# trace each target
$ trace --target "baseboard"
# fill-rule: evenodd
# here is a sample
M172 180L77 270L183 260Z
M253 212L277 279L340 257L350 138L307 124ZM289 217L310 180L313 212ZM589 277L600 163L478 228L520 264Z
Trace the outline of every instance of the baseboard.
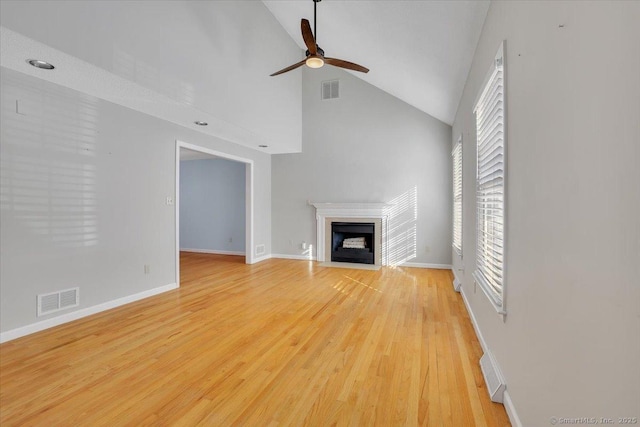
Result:
M177 284L173 283L168 285L163 286L120 298L90 307L68 313L52 318L8 331L0 333L0 344L12 340L66 323L117 307L178 288Z
M452 268L452 272L454 277L453 284L454 289L456 292L460 292L461 291L462 283L459 279L454 268Z
M253 264L267 260L273 257L272 256L271 254L267 254L259 257L255 257L253 260L252 264Z
M213 254L228 255L232 255L245 256L246 255L244 251L232 251L218 250L200 249L182 248L181 247L180 252L187 252L200 253Z
M460 293L472 323L476 335L479 341L484 353L487 353L489 350L485 340L480 330L474 314L472 310L465 294L464 287L461 287ZM508 384L503 395L503 406L504 406L511 423L515 427L522 427L522 424L517 414L516 409L512 401L508 392Z
M465 294L464 288L462 287L460 292L467 311L470 317L474 330L483 350L484 353L488 352L488 347L480 330L474 314L471 308L467 298Z
M514 405L507 390L505 390L503 396L503 404L511 423L513 427L522 427L522 424L518 416Z
M279 254L273 254L272 253L271 258L286 259L299 260L312 261L316 261L316 257L309 258L308 256L302 255Z
M422 263L418 263L407 262L397 265L399 267L425 268L426 269L444 269L451 270L452 266L448 264L442 264Z
M410 263L406 262L397 266L400 267L420 268L431 269L444 269L451 270L453 266L446 264L441 264L419 263ZM299 260L310 261L315 261L318 259L315 257L309 258L308 256L302 255L278 254L272 254L270 258L287 259Z

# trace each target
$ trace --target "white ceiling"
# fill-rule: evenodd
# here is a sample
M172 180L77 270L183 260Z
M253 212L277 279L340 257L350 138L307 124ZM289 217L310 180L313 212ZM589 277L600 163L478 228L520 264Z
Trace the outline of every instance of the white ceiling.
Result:
M317 6L317 43L324 49L326 56L338 58L358 63L370 69L368 74L354 72L353 74L442 121L452 124L489 5L489 0L458 1L382 0L322 0ZM306 50L300 32L300 19L307 18L313 24L313 0L263 0L267 7L299 46ZM282 64L282 68L290 64Z
M299 60L302 52L261 1L168 1L154 0L100 1L0 0L0 65L176 124L189 129L269 154L300 152L302 139L301 72L273 80L269 75L280 62ZM25 60L33 58L44 60L56 65L54 71L45 71L31 67ZM195 126L195 120L208 122L208 126ZM175 136L188 137L177 130Z
M300 33L300 18L313 19L313 0L265 1L236 1L230 2L98 1L66 2L1 0L0 5L0 65L30 75L175 123L184 127L271 154L300 152L302 138L301 69L272 78L269 74L303 58L304 47ZM371 69L368 74L353 74L448 124L452 124L489 4L489 0L461 1L324 0L318 4L318 41L328 56L357 62ZM45 59L57 66L52 72L35 69L24 61L29 58ZM194 120L208 121L208 127L195 126Z

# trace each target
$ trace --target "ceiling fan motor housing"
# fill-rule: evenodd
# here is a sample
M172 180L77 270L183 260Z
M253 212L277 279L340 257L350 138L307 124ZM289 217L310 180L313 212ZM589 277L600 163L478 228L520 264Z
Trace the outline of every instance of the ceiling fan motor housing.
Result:
M317 51L317 55L320 56L324 57L324 53L325 54L323 49L316 45ZM310 51L307 49L305 53L306 56L308 57L310 55Z

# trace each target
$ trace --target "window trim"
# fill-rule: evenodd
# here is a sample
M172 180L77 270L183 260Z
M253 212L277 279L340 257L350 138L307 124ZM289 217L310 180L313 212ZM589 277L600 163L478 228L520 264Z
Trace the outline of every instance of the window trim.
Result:
M464 225L463 216L463 178L464 174L463 169L463 158L462 143L463 137L461 133L451 152L452 160L452 213L452 246L454 251L462 258L463 256L463 231ZM459 184L459 214L459 242L456 242L456 178L456 154L459 154L459 173L460 175L458 180Z
M506 41L503 40L498 48L492 64L485 78L479 94L474 105L473 112L475 117L476 129L476 268L473 273L474 280L480 287L498 313L504 316L507 313L506 308L507 286L506 274L507 248L507 222L508 214L507 210L508 160L508 154L507 150L508 140L508 132L507 123L508 119L507 90L507 71L505 54L506 50ZM497 67L502 67L503 115L503 133L502 152L503 156L502 191L502 261L501 259L502 274L500 294L496 300L497 292L485 280L483 275L478 268L479 252L480 245L478 237L480 224L478 212L479 208L478 197L478 153L477 116L476 114L479 104L488 88Z

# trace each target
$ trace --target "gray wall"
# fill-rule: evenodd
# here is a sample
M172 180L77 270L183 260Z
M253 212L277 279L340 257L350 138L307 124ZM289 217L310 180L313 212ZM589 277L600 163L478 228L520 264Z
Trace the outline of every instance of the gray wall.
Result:
M181 160L180 167L180 248L218 251L245 252L245 164L224 159Z
M92 97L3 68L1 78L1 121L0 156L2 169L0 209L0 323L2 333L67 312L36 318L36 294L79 286L81 303L74 311L175 283L175 206L166 205L166 196L175 197L175 153L176 139L254 161L254 209L261 214L254 218L254 244L265 244L270 251L271 203L271 161L269 155L210 137ZM144 274L144 264L150 265L150 274ZM20 106L20 114L16 113L16 99Z
M464 134L464 259L453 256L465 293L483 335L506 377L507 389L524 427L548 425L551 417L607 417L640 416L640 226L640 52L640 2L541 2L492 2L453 127L453 140ZM506 289L507 318L500 318L480 289L475 291L471 275L475 264L475 126L472 108L498 46L506 38L508 139Z
M301 154L274 155L272 160L273 254L300 255L305 252L300 245L305 242L315 245L316 237L315 207L307 205L307 200L314 202L387 202L396 204L391 222L394 243L390 250L392 263L408 262L446 264L451 263L451 170L450 151L451 127L338 68L328 66L315 70L303 69L303 150ZM322 101L320 97L322 80L340 79L340 98Z

